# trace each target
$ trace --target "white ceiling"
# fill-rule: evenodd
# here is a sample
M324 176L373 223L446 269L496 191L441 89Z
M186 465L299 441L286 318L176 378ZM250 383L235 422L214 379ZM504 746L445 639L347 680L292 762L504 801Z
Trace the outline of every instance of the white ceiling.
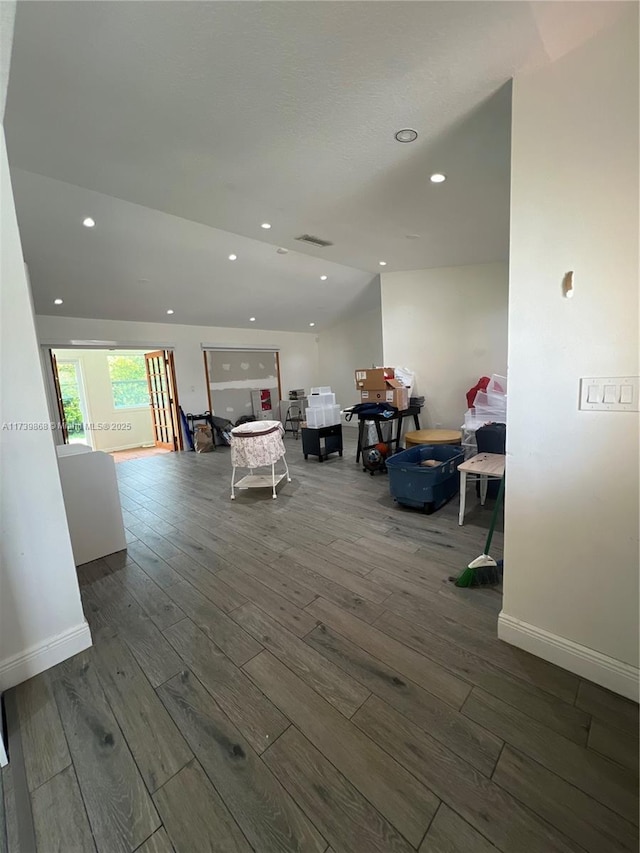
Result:
M619 3L481 2L19 2L5 122L20 225L38 313L52 313L52 298L62 295L68 315L153 320L168 301L185 322L239 325L248 313L267 318L263 327L303 329L311 318L322 326L351 304L387 260L386 271L493 261L508 256L510 79L516 72L555 58L608 21ZM304 231L334 241L332 248L316 249L294 241ZM394 131L414 127L420 138L409 146L395 142ZM99 225L89 233L78 224L81 215L93 215ZM234 244L242 247L243 264L225 261ZM448 181L436 186L427 180L433 171L445 172ZM319 287L318 272L332 268L331 285ZM293 250L288 256L274 255L278 244ZM151 287L162 296L162 305L147 296ZM143 293L137 278L152 279Z
M14 168L12 174L16 197L20 200L20 224L24 252L33 284L36 313L127 320L168 322L167 309L174 309L171 322L232 327L252 327L310 332L309 322L314 322L316 331L327 325L360 297L373 278L370 273L294 252L282 256L268 243L233 234ZM96 220L96 227L87 230L80 223L89 214ZM63 298L63 305L54 309L53 298ZM237 261L227 260L230 253L237 254Z

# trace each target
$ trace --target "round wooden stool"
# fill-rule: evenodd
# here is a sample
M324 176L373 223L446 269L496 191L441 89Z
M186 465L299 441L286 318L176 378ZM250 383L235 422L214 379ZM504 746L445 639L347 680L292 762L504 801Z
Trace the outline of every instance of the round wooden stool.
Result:
M407 449L411 447L422 445L460 445L462 441L462 435L460 431L448 429L423 429L407 432L405 435L405 442Z

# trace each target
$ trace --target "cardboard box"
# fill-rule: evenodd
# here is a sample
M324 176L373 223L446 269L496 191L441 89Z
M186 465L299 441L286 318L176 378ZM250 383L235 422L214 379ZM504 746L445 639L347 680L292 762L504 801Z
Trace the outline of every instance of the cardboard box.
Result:
M394 368L374 368L355 370L355 381L356 387L360 390L377 390L385 388L385 383L387 379L393 379L395 375Z
M401 385L400 382L394 379L390 379L385 382L386 387L382 389L366 390L361 390L361 402L366 403L386 403L400 410L406 410L409 406L409 389Z

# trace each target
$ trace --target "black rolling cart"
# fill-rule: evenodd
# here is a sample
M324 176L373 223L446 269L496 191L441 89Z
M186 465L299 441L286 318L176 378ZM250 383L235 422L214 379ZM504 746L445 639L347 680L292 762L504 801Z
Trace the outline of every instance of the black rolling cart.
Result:
M341 458L343 453L342 424L337 424L331 426L316 428L303 427L301 430L303 454L306 460L309 455L317 456L321 463L332 453L338 453Z
M382 415L358 415L359 422L358 427L358 441L356 453L356 463L360 458L361 454L375 445L365 445L365 425L368 420L375 423L378 443L387 443L393 453L400 449L400 444L402 437L404 422L406 418L412 418L416 429L420 429L419 415L421 410L421 406L411 406L407 409L398 411L389 418ZM393 425L391 438L386 442L383 436L381 427L384 423L396 423L395 435L393 435Z

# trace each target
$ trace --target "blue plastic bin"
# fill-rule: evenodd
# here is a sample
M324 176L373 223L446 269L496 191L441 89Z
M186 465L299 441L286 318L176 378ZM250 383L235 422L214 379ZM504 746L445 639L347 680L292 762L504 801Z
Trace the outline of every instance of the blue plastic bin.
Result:
M400 504L422 509L428 512L434 512L459 492L458 466L464 461L464 452L460 446L442 445L421 445L403 451L388 458L386 462L389 474L390 495ZM423 467L419 464L426 459L436 459L442 464L432 467Z

